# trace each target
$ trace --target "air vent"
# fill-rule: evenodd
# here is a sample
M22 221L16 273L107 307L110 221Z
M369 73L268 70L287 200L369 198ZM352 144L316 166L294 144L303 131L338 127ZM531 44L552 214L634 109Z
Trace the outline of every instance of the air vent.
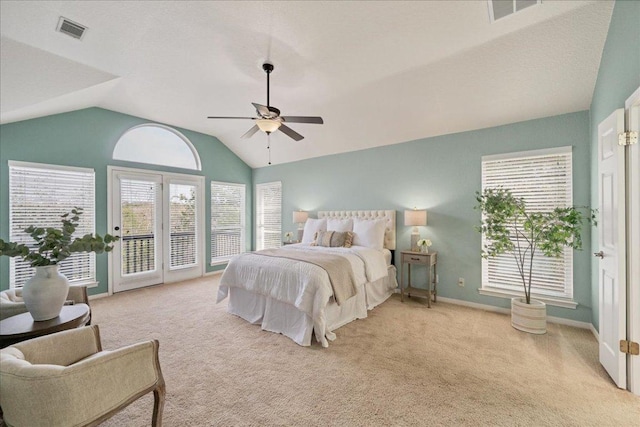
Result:
M88 27L83 26L64 17L60 17L59 22L57 27L57 31L77 39L82 39L84 34Z
M542 0L488 0L488 4L490 19L492 23L497 20L521 11L529 7L541 4Z

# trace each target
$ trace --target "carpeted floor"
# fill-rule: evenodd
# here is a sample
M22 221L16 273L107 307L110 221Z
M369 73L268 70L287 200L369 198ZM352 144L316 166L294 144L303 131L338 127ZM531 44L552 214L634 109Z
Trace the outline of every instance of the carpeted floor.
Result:
M94 323L100 325L105 350L151 338L160 340L160 359L167 386L164 426L425 426L430 425L547 426L640 426L640 398L616 388L598 362L597 341L588 330L550 324L547 335L537 336L515 331L504 315L438 302L429 310L425 300L411 300L402 304L396 295L361 319L336 330L338 339L325 349L316 344L308 348L300 347L284 336L266 332L226 312L226 303L215 304L218 276L128 292L91 301ZM104 426L150 426L153 399L150 393L107 421Z

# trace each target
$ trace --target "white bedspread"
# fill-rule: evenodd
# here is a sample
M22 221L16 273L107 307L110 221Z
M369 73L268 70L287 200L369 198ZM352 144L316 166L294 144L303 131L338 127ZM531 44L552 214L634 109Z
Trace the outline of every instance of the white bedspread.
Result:
M325 308L333 294L327 271L316 265L284 258L268 257L245 253L232 259L222 275L217 297L217 303L227 298L229 287L237 287L290 304L310 316L313 321L317 339L324 347L328 346L327 340L336 337L327 328L325 313ZM362 247L342 248L332 248L318 247L300 244L284 246L283 251L321 251L344 256L353 268L354 276L358 285L377 280L387 276L387 268L383 253L374 249Z

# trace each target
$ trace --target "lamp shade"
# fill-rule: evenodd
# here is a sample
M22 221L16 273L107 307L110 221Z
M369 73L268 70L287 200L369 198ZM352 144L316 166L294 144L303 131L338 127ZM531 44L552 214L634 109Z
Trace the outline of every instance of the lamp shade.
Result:
M415 209L413 210L405 210L404 215L404 220L405 226L427 226L427 210L419 210Z
M275 131L280 127L281 123L280 121L271 119L258 119L260 120L256 120L256 124L262 132L270 133Z
M308 217L308 212L302 211L294 211L293 214L293 223L297 223L302 224L300 223L305 223Z

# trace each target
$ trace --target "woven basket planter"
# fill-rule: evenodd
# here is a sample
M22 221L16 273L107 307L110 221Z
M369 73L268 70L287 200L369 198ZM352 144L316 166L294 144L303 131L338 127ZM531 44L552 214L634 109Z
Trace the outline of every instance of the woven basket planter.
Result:
M531 299L531 303L527 305L525 298L521 297L517 297L511 299L511 324L515 329L534 334L546 334L546 304L543 302Z

